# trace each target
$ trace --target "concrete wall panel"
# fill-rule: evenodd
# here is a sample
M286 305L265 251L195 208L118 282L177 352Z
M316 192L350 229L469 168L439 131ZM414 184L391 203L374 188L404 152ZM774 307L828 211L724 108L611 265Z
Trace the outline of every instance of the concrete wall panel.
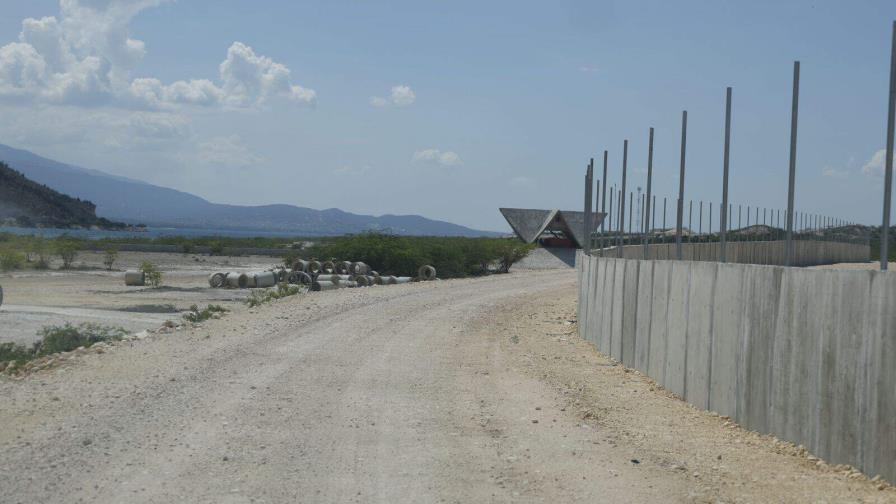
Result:
M703 409L708 409L711 374L711 364L713 321L713 302L716 284L716 275L718 267L716 263L705 262L691 265L691 273L689 286L688 319L686 343L687 348L686 365L685 398L692 404Z
M644 373L648 373L649 355L651 342L650 337L652 318L652 305L654 298L653 289L654 261L641 261L638 276L638 284L636 314L636 330L634 340L634 356L633 367Z
M744 268L719 266L713 303L713 322L710 394L708 409L732 417L736 416L736 405L738 374L740 367L738 361L741 334L739 330L743 313L744 285Z
M642 261L636 260L626 260L626 264L624 280L623 324L621 336L621 345L622 349L620 361L627 367L631 368L635 368L635 343L637 331L638 290L639 284L639 272Z
M684 397L685 391L685 383L687 348L688 318L688 299L691 264L677 261L672 263L667 318L667 328L666 365L663 386L678 395Z

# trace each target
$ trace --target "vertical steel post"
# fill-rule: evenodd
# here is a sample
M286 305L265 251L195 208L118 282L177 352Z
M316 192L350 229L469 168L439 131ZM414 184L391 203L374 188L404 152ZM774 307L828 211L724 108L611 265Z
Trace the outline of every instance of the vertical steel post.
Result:
M667 197L663 196L663 230L664 234L666 230L666 198Z
M793 211L794 206L796 154L798 119L799 83L800 67L800 62L795 60L793 68L792 114L791 119L790 154L788 192L788 207L789 213ZM790 266L793 259L793 224L792 219L788 219L785 245L786 249L785 256L785 265Z
M596 187L594 195L595 200L594 203L594 210L593 212L594 218L598 218L599 214L598 212L599 206L601 184L601 180L599 178L596 182ZM602 250L602 238L597 239L599 250ZM594 233L597 233L597 225L593 223L592 227L594 228ZM603 222L603 218L601 216L601 222Z
M739 230L742 226L741 224L742 222L741 218L742 208L742 204L739 204L738 219L738 228Z
M682 259L682 239L683 203L685 176L686 146L687 116L686 109L682 114L681 144L680 153L680 170L679 191L677 209L676 244L677 256L678 261Z
M891 48L891 60L887 131L885 158L885 172L883 214L881 233L880 267L882 271L886 271L888 263L888 240L891 212L891 200L893 169L894 143L894 129L896 129L896 21L894 21Z
M629 197L629 222L628 233L630 241L633 234L633 228L632 224L633 218L633 214L634 192L630 190Z
M732 87L726 87L726 106L725 131L723 161L723 178L722 199L720 211L720 240L719 259L722 263L726 262L727 228L729 224L726 218L728 210L728 193L729 171L729 158L732 96Z
M592 158L586 168L584 199L584 231L585 243L581 244L585 255L590 255L591 249L591 223L592 215L591 211L592 207L593 173L593 158Z
M607 169L608 151L604 149L603 158L603 189L601 197L601 212L605 214L605 218L601 223L601 256L603 256L603 250L605 246L604 241L605 226L603 222L607 221L606 210L606 205L607 177ZM612 210L612 201L609 208Z
M627 138L624 142L622 170L622 180L620 202L620 221L618 238L617 243L617 257L622 258L623 256L623 249L622 251L624 228L624 216L625 212L624 203L624 195L626 187L627 161L627 154L628 142Z
M650 126L649 130L648 153L647 179L646 208L645 215L648 216L648 224L649 222L650 209L652 193L652 173L653 155L654 133L654 128ZM643 255L644 259L648 259L649 237L649 226L645 226L643 233Z
M698 236L699 238L702 234L703 212L703 203L702 199L699 203L699 207L698 228Z

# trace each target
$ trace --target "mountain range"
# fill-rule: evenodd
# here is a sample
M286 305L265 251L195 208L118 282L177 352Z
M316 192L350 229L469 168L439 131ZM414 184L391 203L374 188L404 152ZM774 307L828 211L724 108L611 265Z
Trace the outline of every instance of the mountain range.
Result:
M213 203L193 194L99 171L58 162L27 151L0 144L0 160L32 180L72 197L89 201L96 205L96 215L110 220L150 226L293 232L297 235L335 235L373 231L410 235L449 236L498 236L504 233L477 230L447 222L429 219L418 215L390 215L374 216L354 214L335 208L321 210L284 204L247 206Z

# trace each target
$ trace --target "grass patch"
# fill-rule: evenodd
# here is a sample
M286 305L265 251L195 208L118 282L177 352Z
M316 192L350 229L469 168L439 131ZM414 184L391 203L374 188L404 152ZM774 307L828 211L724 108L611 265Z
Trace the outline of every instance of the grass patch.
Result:
M303 290L301 287L281 282L274 288L253 291L246 300L246 303L250 308L255 307L273 300L298 294Z
M106 326L86 322L76 326L67 323L63 326L48 326L41 329L39 334L42 338L31 346L22 345L9 342L0 344L0 363L12 361L15 367L37 358L59 352L66 352L82 347L89 347L98 342L113 341L121 340L128 332L122 328Z
M188 312L183 315L183 318L187 321L193 323L198 323L212 318L215 314L228 312L228 310L219 305L209 305L204 309L200 310L197 305L193 304L190 308Z

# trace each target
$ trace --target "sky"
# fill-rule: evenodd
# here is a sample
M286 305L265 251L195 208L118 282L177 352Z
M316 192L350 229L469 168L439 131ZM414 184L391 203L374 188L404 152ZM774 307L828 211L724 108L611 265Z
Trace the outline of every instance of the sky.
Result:
M600 179L602 151L609 150L610 184L620 184L623 140L629 139L627 188L646 187L648 128L655 128L653 194L671 197L677 194L681 111L688 110L686 199L718 202L721 198L725 87L733 87L730 201L736 205L786 208L793 61L801 61L796 198L796 209L868 224L880 223L891 37L896 1L730 1L502 1L484 2L227 0L4 0L0 26L0 142L61 161L190 192L215 202L252 205L282 203L371 214L418 214L486 230L509 230L497 207L581 209L585 166L594 156Z

